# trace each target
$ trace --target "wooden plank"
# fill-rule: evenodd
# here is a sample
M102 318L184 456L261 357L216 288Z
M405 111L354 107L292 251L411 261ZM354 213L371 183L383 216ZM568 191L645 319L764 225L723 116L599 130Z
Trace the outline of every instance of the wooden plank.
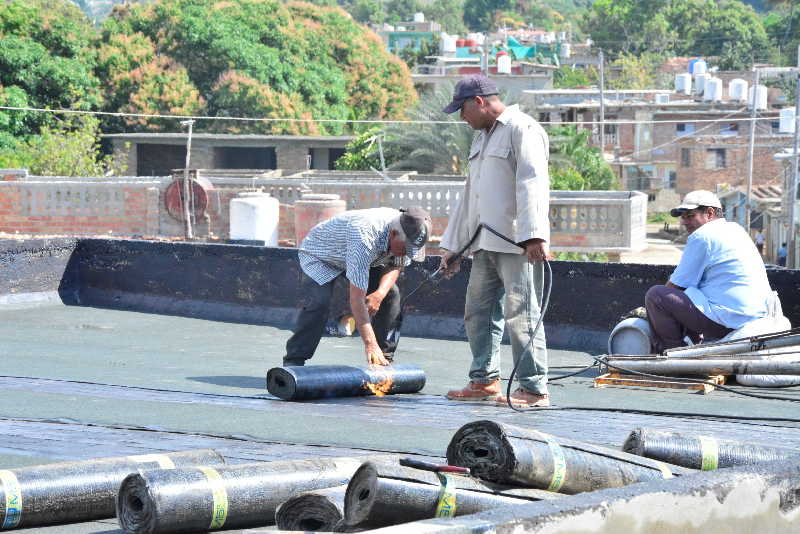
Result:
M722 375L709 376L706 383L702 383L684 380L679 377L672 379L656 379L618 373L607 373L594 378L594 387L599 388L610 386L623 386L667 388L674 389L695 390L706 394L716 389L715 385L723 385L726 381L726 377Z

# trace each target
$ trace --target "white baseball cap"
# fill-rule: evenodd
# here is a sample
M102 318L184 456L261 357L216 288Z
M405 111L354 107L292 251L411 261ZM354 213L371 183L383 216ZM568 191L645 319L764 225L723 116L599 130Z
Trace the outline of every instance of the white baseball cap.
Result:
M702 206L718 208L723 208L719 199L713 192L705 190L696 190L687 194L680 205L674 208L670 211L670 215L674 217L679 217L683 212L694 209Z

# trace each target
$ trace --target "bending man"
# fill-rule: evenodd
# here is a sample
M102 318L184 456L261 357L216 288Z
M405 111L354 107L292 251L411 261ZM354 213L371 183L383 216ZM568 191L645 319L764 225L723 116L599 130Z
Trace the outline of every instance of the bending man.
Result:
M645 298L648 320L652 330L654 347L657 352L684 345L687 336L695 343L710 339L718 339L744 324L767 314L767 304L771 291L763 261L748 233L738 224L724 220L720 200L710 191L697 190L686 194L682 204L671 210L671 216L679 218L689 235L679 264L666 284L650 287Z
M465 304L465 325L472 355L468 384L463 389L450 391L447 395L450 400L476 401L489 400L506 403L501 394L499 349L504 327L508 328L514 362L518 362L519 388L510 396L513 404L524 406L548 406L546 341L543 328L530 340L540 313L538 301L541 297L543 280L543 261L547 255L546 245L549 238L549 179L548 168L549 142L547 134L535 120L514 106L505 106L498 97L497 87L490 79L476 74L463 79L456 85L452 102L444 109L445 114L460 111L461 118L477 131L469 153L469 172L463 197L451 216L441 246L449 252L441 258L446 274L451 275L460 269L460 262L451 262L454 253L467 244L481 222L516 241L515 247L483 229L471 248L473 260Z
M400 312L400 293L396 283L400 270L413 261L423 261L425 257L425 245L431 233L431 222L429 214L421 208L413 207L402 211L389 208L379 208L347 211L315 226L303 241L298 252L302 272L301 293L306 300L299 314L292 337L287 342L283 365L302 365L313 356L323 334L329 311L335 278L344 275L349 282L349 299L351 311L364 344L368 364L388 365L392 361L397 339L390 339L390 333Z

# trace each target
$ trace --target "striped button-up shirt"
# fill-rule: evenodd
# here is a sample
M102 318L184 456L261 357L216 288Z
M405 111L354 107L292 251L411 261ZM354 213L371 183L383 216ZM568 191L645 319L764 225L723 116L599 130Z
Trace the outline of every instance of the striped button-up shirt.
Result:
M389 252L389 224L400 215L400 211L390 208L368 209L347 211L315 226L301 243L298 255L301 267L306 274L320 285L330 282L343 273L352 284L365 291L368 289L370 267L394 264L394 259ZM405 257L401 260L402 265L408 265L411 260Z

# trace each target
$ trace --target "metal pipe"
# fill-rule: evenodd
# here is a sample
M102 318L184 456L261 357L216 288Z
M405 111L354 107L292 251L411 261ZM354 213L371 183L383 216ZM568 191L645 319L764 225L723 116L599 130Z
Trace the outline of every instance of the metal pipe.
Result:
M620 366L622 372L628 370L643 373L666 376L701 376L724 375L800 375L800 354L795 360L771 360L767 359L755 360L710 359L676 358L625 359L607 358L608 367Z
M752 107L751 114L750 132L748 158L748 172L746 189L745 212L745 229L749 235L750 230L751 216L751 200L753 176L754 158L754 151L757 109L757 97L760 74L758 69L754 67L753 98L751 103Z
M600 117L599 123L600 132L599 130L600 153L602 159L605 152L605 104L604 100L605 88L604 63L604 54L602 48L599 51L599 72L600 78L599 82L600 100Z
M798 183L800 183L800 102L800 72L797 72L796 94L795 105L795 127L793 149L792 174L790 187L788 193L790 222L789 227L789 237L787 241L788 248L787 267L794 269L798 267L798 256L796 244L797 235L796 228L796 222L797 212L796 205L798 196L797 191ZM798 69L800 69L800 45L798 45Z
M704 345L704 344L688 347L680 347L664 350L664 358L690 358L702 356L739 354L749 352L754 352L784 347L796 346L800 347L800 334L789 334L774 337L758 336L723 343Z
M191 214L189 206L190 198L193 197L190 185L189 174L189 170L191 151L192 136L194 120L181 121L181 126L188 126L187 148L185 162L183 186L183 208L185 235L187 240L193 239L193 232L191 218Z

